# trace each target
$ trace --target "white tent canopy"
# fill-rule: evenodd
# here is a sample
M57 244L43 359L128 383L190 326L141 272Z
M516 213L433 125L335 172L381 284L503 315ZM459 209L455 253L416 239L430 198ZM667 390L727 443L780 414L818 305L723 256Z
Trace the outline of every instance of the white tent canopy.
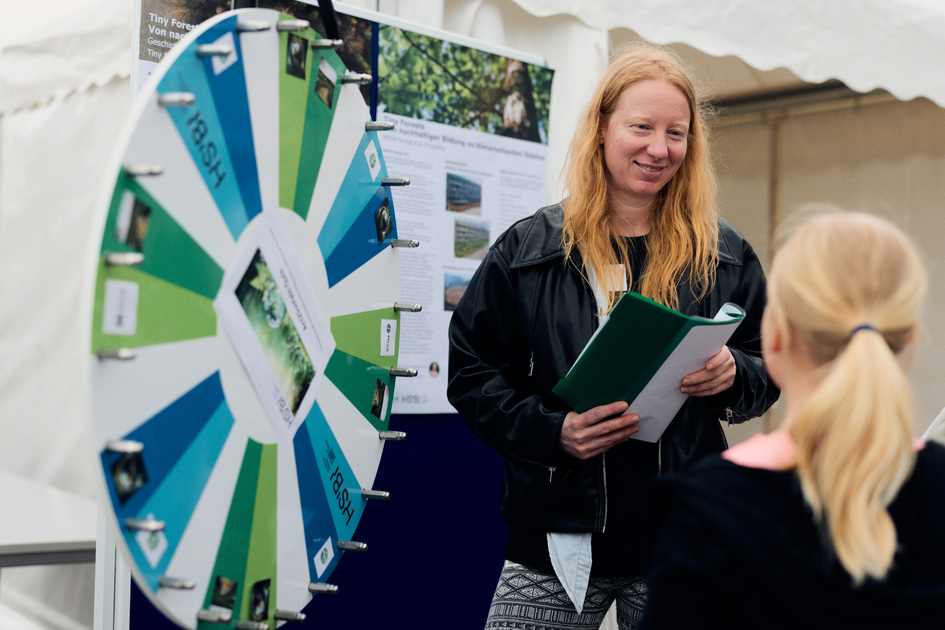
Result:
M515 0L516 4L535 16L573 15L591 28L605 31L620 27L630 29L649 42L660 44L684 43L712 56L735 56L761 71L785 67L806 82L817 83L836 78L860 93L882 87L903 101L923 96L945 107L945 73L927 71L931 62L945 58L945 5L939 0L792 0L773 2L750 0L554 0Z
M8 3L13 7L0 9L0 23L5 25L0 32L0 114L47 104L54 99L62 99L70 94L84 92L93 86L102 86L117 78L128 77L131 67L132 12L130 2L111 0L93 0L82 2L63 3L59 8L61 15L45 12L38 13L27 3ZM25 8L33 13L17 13Z

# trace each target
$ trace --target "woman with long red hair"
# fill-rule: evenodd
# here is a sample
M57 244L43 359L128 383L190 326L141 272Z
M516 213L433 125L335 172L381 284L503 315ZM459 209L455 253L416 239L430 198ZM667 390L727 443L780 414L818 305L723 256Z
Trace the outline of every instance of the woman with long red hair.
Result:
M637 45L616 55L584 110L572 143L566 173L568 198L515 224L494 243L454 312L450 328L449 399L476 435L506 458L500 510L509 527L504 567L490 611L486 628L597 628L614 600L621 629L637 627L646 599L643 538L643 488L660 472L677 470L726 445L719 420L739 422L762 414L777 396L760 360L759 324L764 302L765 278L753 250L734 228L716 215L716 179L711 164L704 113L695 85L677 57L657 46ZM657 444L628 439L638 431L639 417L627 411L627 402L614 402L578 414L552 392L621 295L628 288L686 314L713 317L725 301L742 305L748 314L726 347L678 385L689 397Z

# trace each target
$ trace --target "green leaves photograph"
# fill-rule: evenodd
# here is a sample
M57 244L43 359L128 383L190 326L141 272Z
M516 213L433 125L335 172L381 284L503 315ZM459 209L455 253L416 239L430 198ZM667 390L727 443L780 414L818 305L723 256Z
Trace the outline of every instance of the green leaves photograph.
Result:
M379 35L378 81L379 101L388 113L445 124L456 127L547 144L552 70L389 26L382 26Z

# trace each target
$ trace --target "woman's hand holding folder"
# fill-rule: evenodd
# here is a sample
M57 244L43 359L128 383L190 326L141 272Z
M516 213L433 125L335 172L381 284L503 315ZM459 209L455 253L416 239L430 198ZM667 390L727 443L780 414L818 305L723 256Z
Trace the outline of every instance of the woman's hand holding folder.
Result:
M567 454L578 459L586 460L608 450L618 443L625 441L639 430L639 416L635 414L622 415L628 409L628 404L622 401L594 407L583 413L569 412L565 418L559 438L560 445Z

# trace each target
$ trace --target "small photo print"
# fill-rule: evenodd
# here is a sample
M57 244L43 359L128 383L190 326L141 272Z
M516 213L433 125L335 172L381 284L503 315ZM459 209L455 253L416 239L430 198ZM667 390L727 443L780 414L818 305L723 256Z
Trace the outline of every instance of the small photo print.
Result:
M151 207L135 197L130 191L125 191L120 206L115 229L115 238L120 242L134 248L137 252L142 252L147 234L152 211Z
M449 311L454 311L465 291L472 277L472 273L466 273L446 272L444 276L444 310Z
M269 617L268 610L270 587L270 579L266 579L254 583L251 591L250 610L250 620L258 622L266 621Z
M320 61L318 74L314 90L319 97L329 108L333 108L333 101L336 83L337 83L337 73L324 57Z
M124 280L108 279L105 284L102 324L102 332L106 334L133 336L136 332L137 317L140 288L137 282Z
M271 366L291 411L295 415L315 375L315 369L308 353L291 318L268 265L258 248L254 256L236 289L235 294Z
M453 173L447 173L446 198L446 210L468 214L481 215L482 183L480 179L469 175L461 175Z
M374 416L383 421L386 417L386 412L388 404L389 392L389 388L386 384L377 379L376 383L372 405L371 412Z
M232 610L234 606L238 582L229 578L220 575L216 576L210 604Z
M428 371L430 376L434 378L438 376L440 372L440 368L438 362L432 362L429 366Z
M488 251L489 243L489 222L466 217L456 217L454 233L454 257L478 260L482 260Z
M148 476L140 453L123 454L111 467L112 477L118 495L119 501L122 505L142 487L148 482Z
M378 208L375 212L375 223L378 240L378 244L382 243L391 233L393 229L393 223L389 207L389 199L385 198Z
M287 43L286 66L286 73L303 80L306 78L306 63L308 40L294 33L288 33Z

